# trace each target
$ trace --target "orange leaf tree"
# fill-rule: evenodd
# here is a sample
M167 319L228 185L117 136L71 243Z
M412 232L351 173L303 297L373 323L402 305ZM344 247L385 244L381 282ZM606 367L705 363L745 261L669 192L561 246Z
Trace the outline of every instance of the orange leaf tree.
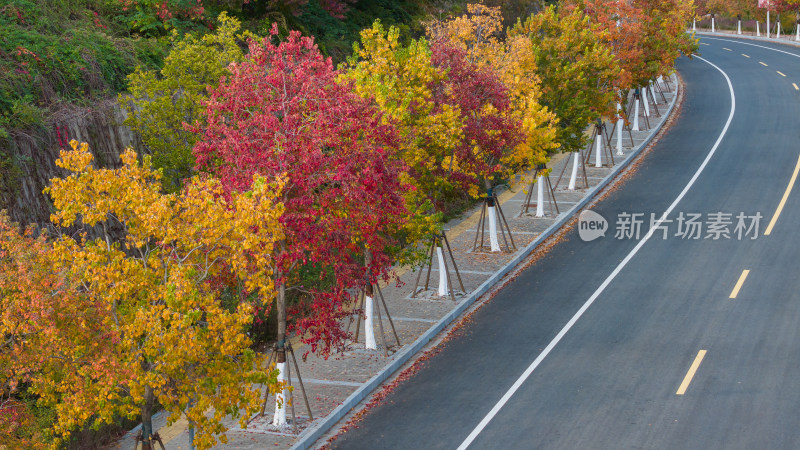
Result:
M620 90L627 90L641 85L641 78L647 75L641 73L644 62L644 53L640 43L643 30L643 20L640 10L627 1L619 0L571 0L564 4L565 8L582 10L589 18L590 26L595 30L598 38L603 40L611 49L613 57L618 61L620 68L619 75L615 82L615 89Z
M697 50L699 45L696 38L686 32L686 27L691 17L693 8L692 0L633 0L633 5L641 11L643 30L641 37L641 43L644 64L640 72L639 86L659 76L665 76L673 73L675 60L682 54L691 57Z

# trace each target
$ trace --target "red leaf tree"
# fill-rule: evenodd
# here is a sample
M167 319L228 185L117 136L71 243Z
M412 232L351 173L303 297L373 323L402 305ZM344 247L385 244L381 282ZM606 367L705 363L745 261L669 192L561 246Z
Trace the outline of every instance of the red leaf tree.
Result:
M387 251L394 243L392 238L406 215L398 176L403 168L394 156L395 136L391 128L381 124L381 117L367 101L354 94L348 85L336 83L337 74L330 59L322 56L313 40L292 31L287 41L276 43L278 29L274 26L270 36L251 43L248 60L230 67L231 76L212 92L207 105L207 126L194 149L199 169L214 172L228 190L248 190L254 173L271 178L282 176L287 180L281 199L286 210L281 220L286 238L275 247L278 321L278 363L284 362L282 350L286 334L286 291L295 289L310 301L308 315L297 320L293 326L313 350L327 357L346 337L340 319L348 313L343 306L352 299L347 289L360 288L390 274L391 260ZM302 281L300 273L314 273L315 279ZM364 259L370 260L365 272ZM368 251L371 258L363 258Z
M452 157L444 163L450 166L452 181L474 196L478 195L478 188L482 182L487 190L492 188L495 175L501 174L504 170L501 160L518 145L524 141L521 124L513 117L508 89L494 72L487 68L483 68L468 59L466 52L443 39L432 42L432 62L436 67L445 70L448 76L435 88L435 95L439 102L450 104L459 108L464 125L463 138L455 148Z

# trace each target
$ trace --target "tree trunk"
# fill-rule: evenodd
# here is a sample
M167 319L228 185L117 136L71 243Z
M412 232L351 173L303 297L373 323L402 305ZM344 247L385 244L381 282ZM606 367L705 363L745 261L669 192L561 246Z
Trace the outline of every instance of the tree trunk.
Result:
M374 304L373 300L374 292L369 273L372 262L372 256L371 251L367 249L365 252L365 264L368 276L365 288L365 300L364 304L365 324L365 349L377 350L377 345L374 330Z
M641 92L640 96L642 99L644 110L645 115L646 117L650 117L651 116L649 106L649 102L647 94L647 88L646 86L642 88L640 92Z
M536 182L537 186L537 200L536 217L544 217L545 214L544 209L544 184L545 180L543 175L539 175Z
M152 409L154 401L154 395L152 387L146 386L144 394L144 401L141 407L142 431L142 450L152 450L151 439L153 434L152 417Z
M189 439L189 449L191 450L195 450L194 440L195 432L194 422L190 420L189 421L188 429Z
M188 427L189 441L189 450L195 450L194 440L195 436L195 425L194 421L190 419L187 414ZM193 397L189 404L189 409L196 403L194 396Z
M438 295L442 297L447 296L449 292L449 288L447 280L447 269L445 265L444 260L443 250L440 244L439 246L436 247L436 252L439 271Z
M276 301L277 311L277 323L278 327L277 334L277 342L276 367L279 371L278 378L278 382L286 382L286 354L285 350L286 330L286 287L284 281L280 281L278 285L278 293ZM283 391L276 394L276 407L273 421L273 425L277 427L281 427L286 425L286 398ZM282 273L278 272L276 273L278 279L282 278Z
M489 221L490 245L490 252L497 252L501 251L499 244L497 228L497 217L495 208L495 204L492 185L490 180L486 179L485 182L485 186L487 190L487 214Z
M573 157L573 164L569 183L568 190L575 190L576 188L577 178L579 166L582 162L581 161L580 152L575 151Z
M617 113L618 117L617 122L617 140L616 147L618 156L624 156L623 149L622 138L624 125L624 121L622 117L622 107L620 103L617 103Z
M602 160L603 148L603 134L602 128L598 126L597 129L596 141L595 158L595 167L600 168L603 164Z

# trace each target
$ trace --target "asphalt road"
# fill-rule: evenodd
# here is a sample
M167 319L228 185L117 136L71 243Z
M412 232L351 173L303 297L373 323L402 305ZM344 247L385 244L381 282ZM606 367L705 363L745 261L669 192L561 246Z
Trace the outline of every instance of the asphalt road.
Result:
M655 234L630 255L640 241L613 237L620 213L643 213L642 237L650 226L650 212L660 215L680 196L722 134L734 104L725 76L705 61L681 59L676 64L687 85L682 115L625 184L592 209L607 218L612 229L604 238L584 243L574 230L544 258L523 273L477 313L460 338L452 341L409 381L402 384L356 428L340 436L332 447L351 449L453 449L469 442L469 448L646 449L720 448L765 449L800 448L800 252L800 186L788 196L769 236L763 235L789 185L800 155L800 89L800 57L746 44L751 41L701 39L701 55L728 75L735 95L735 110L729 127L706 165L668 216L669 238ZM678 214L701 213L702 237L708 233L709 213L731 213L730 239L686 239L676 236ZM734 232L738 214L761 215L757 239L738 240ZM542 360L511 396L507 393L538 357ZM800 48L754 43L799 55ZM508 400L476 431L505 394ZM749 270L734 299L730 297L744 270ZM570 327L571 321L592 296L596 298ZM551 345L562 330L562 339ZM629 255L625 266L614 272Z

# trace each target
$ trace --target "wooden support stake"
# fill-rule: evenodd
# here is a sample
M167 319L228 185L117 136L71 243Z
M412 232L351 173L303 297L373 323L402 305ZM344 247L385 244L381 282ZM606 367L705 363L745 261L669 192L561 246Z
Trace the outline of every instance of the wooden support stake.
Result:
M373 296L373 303L376 305L375 310L377 314L382 341L384 352L384 356L388 358L388 346L386 340L385 333L382 321L382 316L380 310L381 310L380 305ZM373 286L369 285L370 291ZM387 313L388 315L388 310Z
M309 414L309 418L312 422L314 420L313 416L308 400L297 362L297 360L294 352L291 343L287 343L287 347L290 353L293 364L297 373L299 385L300 385L302 395Z
M495 206L505 226L506 232L508 233L509 239L511 243L511 247L510 247L512 251L516 251L516 246L513 240L513 236L512 235L504 213L496 196L494 193L495 197ZM509 243L505 242L505 237L504 236L504 242L508 248L508 244ZM501 231L502 233L502 226Z
M423 292L428 290L434 252L437 246L447 247L447 255L443 253L443 258L444 266L439 270L445 270L448 281L448 286L452 298L455 302L454 288L451 279L449 268L447 261L447 256L449 255L460 284L462 292L466 292L448 240L445 231L442 234L433 236L431 240L430 255L427 265L427 274L426 281ZM410 297L415 298L418 293L419 280L421 273L425 266L421 266L415 285L413 293Z
M297 433L297 419L295 411L294 401L293 394L293 388L291 378L291 365L287 364L287 380L289 388L288 391L288 396L287 396L292 416L293 433Z
M462 293L467 293L463 283L453 255L449 241L445 233L442 237L447 250L450 257L453 262L454 269L458 279Z
M488 212L489 202L494 203L494 207L499 217L497 223L502 240L503 238L504 251L509 252L515 251L516 249L511 232L504 215L498 197L492 190L491 197L487 195L483 201L481 212L481 219L479 219L479 226L476 230L476 234L473 244L473 251L477 251L484 248L485 223ZM480 246L476 245L480 236ZM508 235L508 239L506 239L506 232ZM510 240L511 245L508 244Z
M427 273L424 290L425 291L428 289L430 276L432 267L433 254L435 250L435 238L431 242L430 251L430 255L427 267L428 268ZM419 283L424 266L422 266L419 271L411 297L415 298L418 292Z
M266 407L268 402L269 394L269 387L267 384L265 391L265 396L264 401L262 405L261 412L258 416L265 416ZM273 345L272 350L268 358L266 366L266 370L268 370L274 358L276 353L275 352L277 346Z

